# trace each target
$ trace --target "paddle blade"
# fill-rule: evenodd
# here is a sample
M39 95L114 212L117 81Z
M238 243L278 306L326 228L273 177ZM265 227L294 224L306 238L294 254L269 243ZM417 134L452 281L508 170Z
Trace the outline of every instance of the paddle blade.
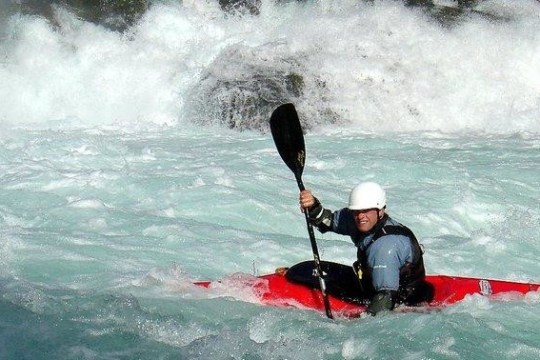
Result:
M303 133L297 113L293 104L287 103L280 106L273 111L270 120L270 126L272 135L277 149L281 157L286 164L293 172L298 181L301 177L305 162L305 145Z

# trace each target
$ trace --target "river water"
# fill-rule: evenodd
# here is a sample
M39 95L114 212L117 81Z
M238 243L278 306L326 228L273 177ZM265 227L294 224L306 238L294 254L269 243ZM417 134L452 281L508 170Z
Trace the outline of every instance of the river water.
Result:
M529 293L523 299L496 301L474 296L436 313L397 313L352 320L330 320L317 312L261 306L239 279L312 258L303 216L297 206L298 189L290 170L283 164L268 133L248 117L234 130L216 116L215 101L227 97L232 89L225 87L210 97L200 90L201 79L215 73L230 79L245 76L262 64L278 70L292 58L307 75L305 90L294 102L306 126L307 161L302 180L332 210L346 205L349 190L359 181L376 180L388 190L388 213L414 230L424 247L427 273L540 281L540 171L540 4L535 1L483 1L476 7L490 17L473 11L448 25L422 10L391 1L292 2L279 5L263 0L260 16L227 16L211 1L162 2L151 7L138 25L123 34L81 21L59 10L60 29L37 17L11 16L2 22L0 85L0 359L539 359L540 293ZM345 263L354 262L355 248L347 237L316 233L321 259ZM192 285L192 281L224 279L229 285L206 291ZM222 54L235 54L228 64ZM319 81L307 80L314 73Z

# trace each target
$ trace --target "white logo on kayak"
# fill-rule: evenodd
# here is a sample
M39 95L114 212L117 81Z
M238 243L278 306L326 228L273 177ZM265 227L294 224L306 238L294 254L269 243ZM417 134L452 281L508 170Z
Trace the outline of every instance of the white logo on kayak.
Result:
M492 293L492 289L489 281L483 279L479 281L480 293L485 296L491 295Z

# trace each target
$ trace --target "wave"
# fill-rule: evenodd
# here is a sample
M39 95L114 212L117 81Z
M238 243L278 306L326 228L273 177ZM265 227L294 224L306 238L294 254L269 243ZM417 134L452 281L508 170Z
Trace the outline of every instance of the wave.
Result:
M540 134L540 11L540 3L534 0L504 1L478 1L466 10L454 7L452 2L438 2L437 6L412 7L397 1L360 2L351 0L335 2L260 1L256 12L230 14L219 1L185 1L181 2L154 2L136 22L121 31L96 22L82 20L72 11L59 7L54 8L54 23L43 16L16 14L4 20L0 45L0 92L4 105L0 110L0 123L3 127L54 128L122 127L130 129L185 126L229 128L240 131L267 131L269 114L278 104L294 101L307 131L323 129L345 129L376 133L423 132L498 134Z

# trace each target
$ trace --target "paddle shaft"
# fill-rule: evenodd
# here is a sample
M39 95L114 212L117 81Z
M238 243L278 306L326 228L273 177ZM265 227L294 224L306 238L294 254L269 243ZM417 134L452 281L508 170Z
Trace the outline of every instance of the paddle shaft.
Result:
M304 213L308 232L310 240L314 261L315 266L323 299L326 314L328 318L332 319L334 318L332 313L328 296L326 290L326 284L324 279L324 275L321 270L320 259L318 248L315 237L313 227L310 221L307 208L303 210ZM296 176L297 183L300 191L306 190L300 177Z

